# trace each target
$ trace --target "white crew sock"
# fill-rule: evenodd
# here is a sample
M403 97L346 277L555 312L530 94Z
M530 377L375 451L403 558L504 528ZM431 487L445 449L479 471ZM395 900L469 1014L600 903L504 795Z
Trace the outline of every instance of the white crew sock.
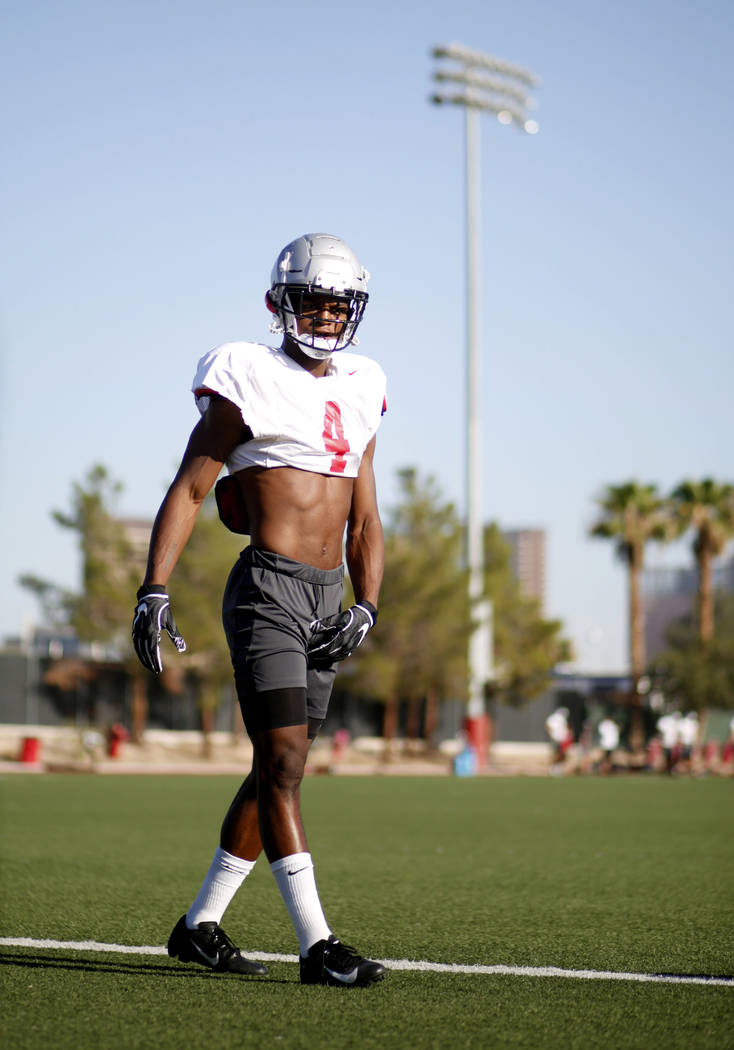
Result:
M315 881L313 862L310 853L299 853L277 860L271 864L271 868L297 934L301 955L305 957L310 947L322 939L328 939L331 933L323 913Z
M254 867L255 862L239 858L217 847L209 869L197 896L188 911L186 917L187 928L192 929L201 922L212 921L219 923L226 909L244 880Z

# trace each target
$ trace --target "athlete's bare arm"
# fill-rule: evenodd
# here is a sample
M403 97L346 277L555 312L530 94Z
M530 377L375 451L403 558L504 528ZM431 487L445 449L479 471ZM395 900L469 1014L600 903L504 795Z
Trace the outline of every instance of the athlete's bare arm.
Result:
M179 469L161 505L152 530L145 584L166 585L176 563L192 532L197 515L204 499L214 484L225 461L234 448L247 438L248 433L237 406L222 398L212 398L207 411L192 432Z
M373 463L376 440L374 435L366 449L360 465L360 470L354 485L348 521L346 552L347 565L356 600L367 600L377 608L380 588L384 572L384 537L377 502Z

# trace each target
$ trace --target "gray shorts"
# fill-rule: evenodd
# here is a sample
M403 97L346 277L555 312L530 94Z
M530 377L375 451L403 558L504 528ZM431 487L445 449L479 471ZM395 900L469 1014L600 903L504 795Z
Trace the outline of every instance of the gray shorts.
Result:
M312 620L340 612L343 589L344 567L322 570L258 548L247 547L230 573L223 599L223 623L230 650L238 696L247 725L249 721L248 709L266 699L257 695L278 690L305 690L306 708L299 721L325 719L337 666L324 670L307 668L306 650Z

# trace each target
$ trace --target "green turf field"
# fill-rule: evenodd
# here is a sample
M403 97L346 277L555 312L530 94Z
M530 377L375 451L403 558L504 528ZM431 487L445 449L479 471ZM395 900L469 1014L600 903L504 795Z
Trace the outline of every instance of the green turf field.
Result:
M734 781L643 778L427 779L385 778L308 778L303 787L304 812L325 912L337 936L379 959L651 973L732 975L734 971ZM383 984L364 990L300 988L296 963L275 962L267 979L215 975L161 956L2 945L2 1034L7 1048L150 1048L173 1050L257 1047L349 1048L576 1047L722 1048L734 1046L734 986L659 984L512 975L392 970ZM237 782L224 777L5 776L0 782L3 827L0 937L160 947L195 893L216 844L219 821ZM267 865L262 860L227 913L223 927L244 950L296 954L297 945Z

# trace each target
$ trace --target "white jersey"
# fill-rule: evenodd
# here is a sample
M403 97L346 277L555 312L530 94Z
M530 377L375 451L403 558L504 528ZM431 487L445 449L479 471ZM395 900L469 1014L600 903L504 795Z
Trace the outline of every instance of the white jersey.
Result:
M566 715L561 710L556 710L546 719L545 726L552 740L556 743L563 743L567 738L569 729Z
M619 744L619 729L615 722L611 719L605 718L598 724L598 730L601 748L606 751L615 751Z
M680 717L679 712L672 712L672 713L664 715L657 721L657 729L661 736L663 748L672 750L678 742L678 732Z
M680 743L685 747L694 747L698 739L699 726L698 717L694 711L679 720L678 729L678 735Z
M315 377L280 349L257 343L232 342L213 349L200 360L192 387L199 410L204 415L212 393L219 395L235 404L240 410L244 424L252 431L253 438L235 448L226 463L230 473L252 466L272 467L287 466L322 474L356 477L365 448L375 433L385 410L386 377L379 365L363 356L341 351L330 358L328 375Z

